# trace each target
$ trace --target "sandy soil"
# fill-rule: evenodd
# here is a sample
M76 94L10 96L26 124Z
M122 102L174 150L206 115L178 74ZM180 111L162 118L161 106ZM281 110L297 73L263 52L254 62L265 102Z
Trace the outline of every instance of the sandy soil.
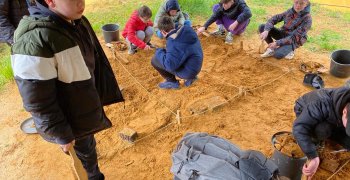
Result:
M107 48L105 49L108 55L120 85L124 88L123 92L126 102L105 107L107 114L115 126L96 135L100 166L107 179L172 179L170 171L171 161L171 152L183 135L187 132L208 132L228 139L242 148L259 150L268 156L272 155L271 135L279 131L290 131L295 117L293 110L294 101L303 94L312 90L302 84L304 74L298 70L300 63L304 61L315 61L329 67L329 57L325 55L308 52L302 48L297 51L294 60L261 59L258 53L260 42L257 38L236 37L233 45L224 45L223 40L210 37L201 37L205 57L202 71L199 75L199 80L192 86L187 88L182 85L180 90L161 90L157 88L157 84L162 81L161 77L149 64L154 51L141 51L129 57L125 51L120 53L121 57L115 60ZM44 141L37 135L27 135L22 133L19 127L22 121L30 116L22 107L22 102L15 84L9 84L5 91L0 94L1 111L0 116L0 179L74 179L69 157L62 153L58 146ZM218 96L224 98L228 103L212 111L207 111L201 114L193 114L189 111L199 106L206 110L206 99ZM139 139L134 145L123 142L117 134L125 127L131 128L139 132ZM321 75L327 87L340 87L346 79L339 79L327 74ZM349 164L333 179L350 179L349 170ZM314 179L326 179L333 174L320 169ZM181 119L181 124L176 123L176 111L180 109ZM164 46L164 42L154 37L154 42L159 46ZM130 62L126 64L119 62L122 57Z

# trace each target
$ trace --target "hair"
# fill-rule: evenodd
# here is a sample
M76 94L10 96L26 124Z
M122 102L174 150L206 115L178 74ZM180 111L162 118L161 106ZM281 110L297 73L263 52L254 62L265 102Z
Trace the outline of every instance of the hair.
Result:
M172 19L171 18L167 16L164 16L160 18L158 22L158 27L159 29L168 33L169 32L176 27L175 26L175 25Z
M148 18L152 17L152 13L151 9L147 6L144 5L142 6L138 9L138 14L139 16L144 18Z
M232 1L235 1L233 0L220 0L220 3L224 4L228 3Z
M45 0L36 0L36 2L46 7L48 7L47 2L46 4Z

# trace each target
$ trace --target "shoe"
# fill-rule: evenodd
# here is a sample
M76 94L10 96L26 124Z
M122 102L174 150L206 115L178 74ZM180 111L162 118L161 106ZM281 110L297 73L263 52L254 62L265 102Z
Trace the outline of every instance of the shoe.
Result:
M159 88L164 89L179 89L180 85L178 81L166 81L158 84Z
M157 48L157 47L149 42L145 43L152 48Z
M262 54L261 57L266 58L266 57L270 57L274 55L274 50L273 50L269 48L267 48L265 52L265 53Z
M130 45L128 45L128 54L131 54L129 55L134 54L137 52L137 46L134 45L130 43Z
M197 79L198 81L198 77L197 76L193 79L189 79L185 80L184 84L187 88L188 87L193 84Z
M285 56L285 58L289 60L293 59L294 55L295 55L294 52L295 51L291 51L290 53Z
M228 44L232 44L233 42L233 36L231 32L230 32L228 33L227 34L225 39L225 43Z
M214 36L217 37L224 37L225 35L225 31L222 25L218 25L217 30L209 34Z
M137 46L133 45L127 38L126 41L128 48L128 53L129 55L134 54L137 52Z

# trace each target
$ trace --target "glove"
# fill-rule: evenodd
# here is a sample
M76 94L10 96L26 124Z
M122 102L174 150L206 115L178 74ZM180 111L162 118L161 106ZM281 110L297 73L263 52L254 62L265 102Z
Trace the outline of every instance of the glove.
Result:
M324 82L320 76L317 74L309 73L305 75L304 78L303 84L304 84L308 86L315 87L313 88L319 89L324 88Z

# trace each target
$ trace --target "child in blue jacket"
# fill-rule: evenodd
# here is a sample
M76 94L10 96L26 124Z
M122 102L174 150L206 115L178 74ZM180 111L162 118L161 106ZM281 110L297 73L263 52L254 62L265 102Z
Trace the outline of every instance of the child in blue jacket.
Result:
M203 60L203 53L202 48L197 35L195 31L191 27L186 25L181 27L175 28L175 24L170 17L165 16L160 18L158 22L158 27L161 32L166 39L166 48L158 48L151 62L152 66L157 70L166 81L159 84L159 88L166 89L178 89L180 85L178 79L177 81L176 76L182 79L186 79L184 85L187 87L191 85L197 78L197 76L201 69Z

